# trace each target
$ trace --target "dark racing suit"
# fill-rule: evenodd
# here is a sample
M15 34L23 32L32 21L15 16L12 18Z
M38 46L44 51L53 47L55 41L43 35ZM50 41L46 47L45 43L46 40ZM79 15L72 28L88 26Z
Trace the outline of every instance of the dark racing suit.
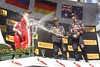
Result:
M65 44L62 43L62 37L60 37L65 35L65 31L63 27L64 26L57 26L59 27L53 26L50 30L54 33L56 33L52 35L52 39L54 47L53 50L54 48L54 58L57 59L58 59L58 55L59 47L62 53L62 57L65 61L67 58L66 52L66 48ZM56 34L57 34L57 35L56 36Z
M85 48L83 40L82 35L84 31L84 26L82 22L78 21L71 24L74 25L78 25L78 30L80 33L80 34L76 42L77 42L77 43L80 47L82 51L82 54L86 62L88 62L87 58L87 54L86 53ZM79 56L77 55L76 61L79 61ZM75 50L76 54L77 52L77 47ZM73 44L75 41L72 40ZM84 47L82 47L82 43L83 45ZM75 46L74 45L74 47L75 47Z

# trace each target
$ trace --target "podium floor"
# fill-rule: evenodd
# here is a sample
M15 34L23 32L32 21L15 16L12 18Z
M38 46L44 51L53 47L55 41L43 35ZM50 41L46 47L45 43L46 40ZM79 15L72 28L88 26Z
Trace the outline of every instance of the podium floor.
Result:
M0 67L100 67L100 60L89 60L89 62L88 63L83 60L78 61L74 61L74 59L72 58L68 58L68 60L62 60L58 59L48 58L39 57L35 56L37 57L30 57L17 59L9 60L1 61L0 63Z

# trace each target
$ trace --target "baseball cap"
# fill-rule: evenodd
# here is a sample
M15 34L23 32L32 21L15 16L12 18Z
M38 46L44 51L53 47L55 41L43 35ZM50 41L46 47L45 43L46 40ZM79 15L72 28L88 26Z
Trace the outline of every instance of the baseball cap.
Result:
M74 12L73 14L72 12L71 17L77 17L78 18L76 14Z
M32 12L28 10L24 10L23 13L26 13L31 14Z
M58 21L60 20L56 17L52 20L54 21Z

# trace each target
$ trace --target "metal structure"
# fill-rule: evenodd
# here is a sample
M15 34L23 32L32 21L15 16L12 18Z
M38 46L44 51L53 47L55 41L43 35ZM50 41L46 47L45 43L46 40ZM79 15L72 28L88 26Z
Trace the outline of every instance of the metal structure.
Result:
M28 38L30 38L32 39L32 44L32 46L30 46L31 43L29 43L29 45L28 46L30 50L32 47L33 57L34 55L34 36L36 35L37 31L37 22L36 24L37 20L33 19L30 19L29 22L29 34L30 32L29 36L31 35L32 36ZM29 51L29 56L31 56L31 51ZM31 42L31 40L29 39L29 42Z

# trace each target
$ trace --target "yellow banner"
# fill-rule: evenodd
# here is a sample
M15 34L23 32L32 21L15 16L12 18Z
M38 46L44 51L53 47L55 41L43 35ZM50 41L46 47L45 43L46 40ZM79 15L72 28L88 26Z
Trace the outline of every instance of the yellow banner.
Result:
M15 26L13 25L17 22L16 21L8 19L6 19L6 24L13 26Z
M38 39L38 35L37 33L34 37L34 39Z
M97 41L95 40L84 40L84 44L87 45L97 45Z
M0 15L7 16L7 11L3 9L0 9Z
M53 44L51 43L42 42L38 42L38 47L42 48L53 49Z
M85 32L95 32L95 28L93 27L85 27Z
M58 55L62 55L62 52L60 51L59 50Z
M68 45L68 51L74 51L72 46L70 45ZM78 51L81 51L80 47L78 45Z
M1 31L6 32L6 26L0 25L0 27Z
M14 36L8 35L6 35L6 41L14 42Z
M67 56L68 58L69 56L69 52L66 52Z
M69 57L69 52L66 52L66 57ZM60 51L59 50L58 55L62 55L62 52Z
M89 52L87 55L88 59L99 59L99 54L97 53L93 54L89 54Z
M62 42L64 43L68 43L68 39L64 38L62 38Z
M36 55L39 55L39 49L35 49L34 52Z

